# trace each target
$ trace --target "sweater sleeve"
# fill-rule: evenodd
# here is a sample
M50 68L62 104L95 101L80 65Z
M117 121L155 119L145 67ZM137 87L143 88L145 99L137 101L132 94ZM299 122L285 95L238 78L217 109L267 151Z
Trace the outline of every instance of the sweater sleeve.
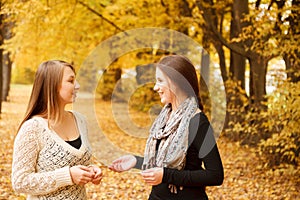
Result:
M197 149L198 153L198 159L202 160L204 166L203 170L200 165L197 170L179 170L167 168L164 168L163 182L177 185L182 186L204 186L221 185L223 181L224 177L223 166L211 126L204 114L197 114L191 121L189 129L190 135L189 135L193 140L191 144ZM193 138L193 130L196 129L195 133ZM201 117L198 115L202 115Z
M40 126L38 121L34 119L30 119L23 124L18 133L15 139L14 146L13 158L12 169L12 187L16 192L29 194L36 195L45 194L56 190L60 187L73 184L69 170L68 166L66 167L47 172L36 173L36 168L39 151L39 147L38 136L39 132L43 131L43 127Z
M143 165L144 158L140 156L136 156L135 154L134 158L135 157L137 161L135 166L133 167L137 169L142 169L142 165Z

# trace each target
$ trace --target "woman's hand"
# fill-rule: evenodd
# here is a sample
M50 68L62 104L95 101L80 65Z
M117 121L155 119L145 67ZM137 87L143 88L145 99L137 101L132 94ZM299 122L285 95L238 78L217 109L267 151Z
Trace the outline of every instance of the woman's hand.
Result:
M126 155L117 159L112 162L111 166L108 167L113 171L118 172L128 171L135 166L137 161L135 157L132 155Z
M148 169L141 172L141 174L145 182L150 185L154 186L159 184L162 183L163 175L163 168L150 168L152 169Z
M101 169L99 167L92 165L89 166L90 171L94 174L94 176L91 182L94 184L98 185L98 183L99 185L101 181L103 177L103 175Z
M80 185L84 185L89 182L93 180L94 178L95 173L91 171L89 167L81 165L77 165L77 166L70 167L70 173L73 183Z

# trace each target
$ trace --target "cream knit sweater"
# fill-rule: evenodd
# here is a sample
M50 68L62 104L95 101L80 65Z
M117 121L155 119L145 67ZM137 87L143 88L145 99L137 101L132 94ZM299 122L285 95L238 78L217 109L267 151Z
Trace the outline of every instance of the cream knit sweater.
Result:
M34 117L25 122L20 129L15 139L14 148L12 168L12 185L14 190L19 193L23 193L27 194L27 199L48 199L46 200L54 199L83 200L87 198L84 186L75 185L72 181L69 168L75 165L90 165L91 151L87 136L87 128L85 118L80 114L76 112L73 112L76 120L78 129L80 133L82 142L80 149L77 149L68 144L53 131L48 128L48 124L46 120L40 117Z

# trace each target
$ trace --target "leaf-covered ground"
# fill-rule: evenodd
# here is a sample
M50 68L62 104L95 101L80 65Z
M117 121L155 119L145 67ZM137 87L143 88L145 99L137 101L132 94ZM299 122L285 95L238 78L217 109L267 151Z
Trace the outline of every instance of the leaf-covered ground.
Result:
M265 159L263 155L259 155L252 149L232 142L221 136L218 140L218 144L225 170L225 179L222 186L214 187L207 187L207 193L211 199L238 199L242 200L251 199L268 199L272 200L293 199L300 199L300 172L299 167L282 166L277 168L271 169L265 167ZM98 160L100 160L99 166L102 168L105 175L101 184L97 186L90 184L87 185L87 191L90 199L94 199L113 200L117 199L126 200L142 200L147 199L150 189L141 179L138 171L133 170L125 173L116 173L109 171L105 165L117 155L113 150L117 148L122 152L132 152L136 154L142 154L145 142L143 127L139 136L125 133L126 125L131 126L130 124L126 124L126 120L122 121L122 114L127 115L122 107L116 107L112 108L109 102L96 101L95 108L97 117L99 124L92 124L91 126L102 131L102 136L93 136L91 143L101 140L100 147L94 150L104 152L101 154L95 154ZM0 199L25 199L25 195L21 194L15 194L11 187L10 179L12 155L13 142L18 124L23 116L26 106L30 90L30 86L13 85L11 91L11 96L9 102L4 102L0 122L0 135L1 139L0 152L1 156L0 163ZM148 115L134 112L130 112L130 117L132 121L141 126L147 126L150 122ZM117 125L114 121L115 117L111 109L119 111L120 118L118 123L125 123Z

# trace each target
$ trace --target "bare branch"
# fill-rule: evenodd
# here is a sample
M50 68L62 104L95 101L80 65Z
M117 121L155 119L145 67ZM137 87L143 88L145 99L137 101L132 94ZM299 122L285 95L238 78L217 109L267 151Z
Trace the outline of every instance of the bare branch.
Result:
M257 0L255 3L255 8L258 9L260 5L261 1L262 0ZM274 0L272 0L272 1L273 1Z
M95 10L86 4L81 1L78 1L79 3L90 11L98 16L108 23L110 24L118 30L123 32L126 30L124 30L118 26L110 20L105 17L100 13Z

